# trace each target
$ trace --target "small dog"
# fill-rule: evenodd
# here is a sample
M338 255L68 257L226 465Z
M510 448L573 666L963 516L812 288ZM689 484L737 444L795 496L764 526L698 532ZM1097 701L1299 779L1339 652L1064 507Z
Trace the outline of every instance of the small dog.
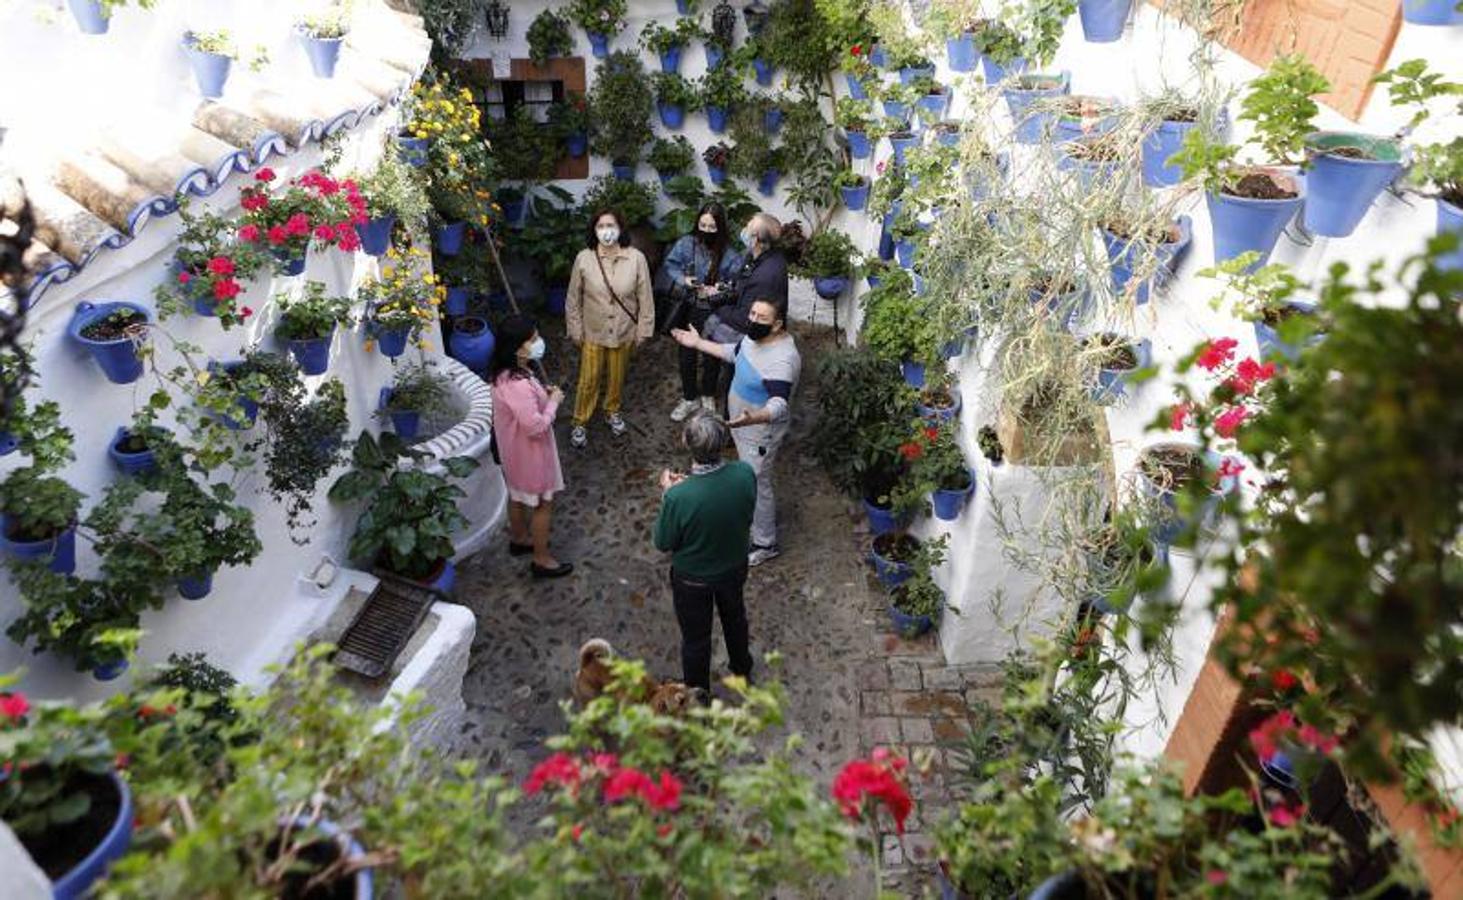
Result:
M604 639L594 638L584 643L579 652L579 664L573 680L572 689L574 700L582 706L608 691L614 678L609 662L615 655L612 646ZM692 693L686 684L673 681L658 681L647 675L641 681L637 689L625 693L621 684L617 699L648 703L658 715L681 715L692 703Z

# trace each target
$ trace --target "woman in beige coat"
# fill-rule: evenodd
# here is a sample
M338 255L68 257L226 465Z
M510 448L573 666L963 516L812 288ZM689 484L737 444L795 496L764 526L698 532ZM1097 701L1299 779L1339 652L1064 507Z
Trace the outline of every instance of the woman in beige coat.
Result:
M598 403L602 373L606 368L604 409L612 434L621 435L627 427L620 413L623 386L632 348L654 335L655 315L650 271L643 253L632 247L621 215L613 210L598 211L591 221L588 246L577 255L571 272L566 302L567 335L581 348L581 363L573 413L572 446L583 447L587 441L586 427Z

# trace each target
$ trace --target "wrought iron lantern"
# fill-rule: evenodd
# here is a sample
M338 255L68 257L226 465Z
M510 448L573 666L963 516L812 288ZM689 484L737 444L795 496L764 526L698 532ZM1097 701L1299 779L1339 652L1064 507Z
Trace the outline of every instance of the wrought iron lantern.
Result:
M509 26L509 8L501 3L500 0L488 0L484 8L484 12L487 30L493 39L501 40L506 36Z
M733 43L736 24L736 12L727 0L721 0L713 10L711 19L713 38L718 45L724 48L730 48Z

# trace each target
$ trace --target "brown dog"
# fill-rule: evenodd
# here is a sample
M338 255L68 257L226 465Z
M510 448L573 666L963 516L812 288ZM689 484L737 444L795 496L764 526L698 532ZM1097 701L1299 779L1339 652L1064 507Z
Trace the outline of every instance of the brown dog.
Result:
M576 702L583 705L606 693L614 678L608 661L615 655L611 645L603 639L595 638L586 642L579 651L579 664L573 680L573 695ZM647 675L643 678L633 696L622 696L618 698L648 703L658 715L680 715L691 705L691 692L685 684L672 681L658 681Z

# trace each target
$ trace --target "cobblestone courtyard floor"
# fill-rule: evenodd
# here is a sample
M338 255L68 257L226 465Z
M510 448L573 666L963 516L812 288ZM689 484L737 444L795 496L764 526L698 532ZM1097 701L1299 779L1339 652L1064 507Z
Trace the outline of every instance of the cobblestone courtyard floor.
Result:
M468 707L459 749L521 779L546 753L542 742L564 725L558 703L567 697L579 646L590 637L605 637L621 655L643 659L652 675L679 678L679 636L671 606L667 557L653 548L649 537L659 501L658 474L663 467L684 469L689 465L667 413L679 397L670 340L659 337L635 356L622 411L632 428L617 439L597 417L584 451L569 447L567 410L556 427L567 488L555 510L554 549L559 558L575 562L576 572L563 580L536 582L528 576L527 563L507 556L506 535L459 567L458 600L476 612L478 629L464 691ZM777 463L778 512L784 555L752 572L746 594L755 655L779 650L783 661L778 676L788 689L787 730L804 735L797 764L826 789L841 764L882 745L931 759L930 775L911 784L918 803L903 841L886 835L882 857L898 892L913 897L932 890L929 826L948 803L946 744L959 741L971 702L995 692L995 673L947 668L932 638L906 642L891 633L881 594L862 560L869 540L849 501L835 490L803 446L817 406L813 359L833 342L829 328L795 327L804 359L803 380L794 403L794 427ZM574 348L557 333L550 336L549 374L572 391ZM865 864L828 896L871 896L872 875ZM718 626L712 679L728 673Z

